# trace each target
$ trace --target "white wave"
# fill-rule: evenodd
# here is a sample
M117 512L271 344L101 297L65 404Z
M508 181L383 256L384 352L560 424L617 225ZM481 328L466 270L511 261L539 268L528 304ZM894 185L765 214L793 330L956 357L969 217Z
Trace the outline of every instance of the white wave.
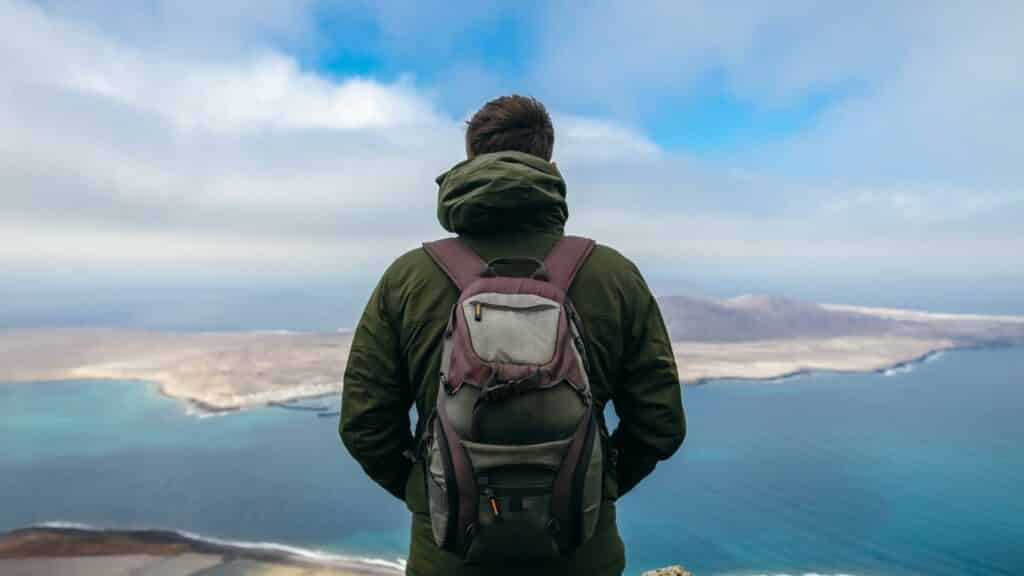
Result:
M175 531L174 532L191 539L242 550L263 551L277 552L319 563L334 564L358 564L371 565L392 568L398 570L404 570L406 563L404 559L387 560L379 558L359 557L336 554L274 542L255 542L223 539L208 537L185 531Z
M242 411L241 409L232 411L220 410L222 411L212 411L204 409L190 402L187 402L185 410L186 415L200 419L206 419L226 416L232 413Z
M253 393L229 395L225 397L226 402L230 407L223 409L213 409L205 408L202 403L186 400L185 405L186 414L199 418L205 418L239 413L251 410L264 409L276 404L290 404L338 396L341 390L341 382L320 384L309 384L290 388L285 390L275 389Z
M82 530L99 531L101 529L91 525L82 523L67 521L51 521L32 525L32 527L54 528L63 529L75 529Z
M407 561L402 558L389 559L352 556L332 553L275 542L259 542L225 539L205 536L188 531L158 528L149 528L143 529L133 528L125 531L159 530L175 534L193 541L202 542L237 550L245 550L257 552L271 552L320 564L345 566L360 565L392 569L404 573ZM112 530L82 523L57 520L39 523L31 526L41 528L73 529L103 532Z
M881 373L885 376L891 376L913 372L919 365L930 363L936 361L944 355L944 351L941 350L929 353L919 358L885 370Z
M898 366L884 370L882 374L885 376L892 376L909 373L913 371L915 365L911 363L903 364Z

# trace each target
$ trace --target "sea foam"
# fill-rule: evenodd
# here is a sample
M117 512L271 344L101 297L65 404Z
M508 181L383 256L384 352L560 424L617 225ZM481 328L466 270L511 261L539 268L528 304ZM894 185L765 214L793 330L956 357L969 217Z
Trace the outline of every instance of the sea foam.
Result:
M347 566L360 565L392 569L404 574L407 560L400 558L390 560L382 558L351 556L332 553L275 542L260 542L226 539L206 536L182 530L159 528L143 528L139 529L124 530L127 532L153 530L171 533L192 541L210 544L239 551L266 552L325 565ZM74 529L101 533L121 530L108 529L82 523L58 520L34 524L32 528Z
M883 376L893 376L913 372L919 365L926 364L936 361L943 356L944 351L940 350L926 354L921 357L892 367L881 372Z

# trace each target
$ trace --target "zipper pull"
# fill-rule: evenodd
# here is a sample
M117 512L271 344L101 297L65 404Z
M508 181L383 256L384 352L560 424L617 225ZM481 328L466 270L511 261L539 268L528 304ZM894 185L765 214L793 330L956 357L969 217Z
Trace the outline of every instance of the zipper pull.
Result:
M474 317L477 322L482 321L482 304L478 302L474 306Z
M479 482L484 486L480 493L488 498L488 504L495 519L500 518L501 512L498 502L491 487L486 483L487 477L482 477L483 482Z

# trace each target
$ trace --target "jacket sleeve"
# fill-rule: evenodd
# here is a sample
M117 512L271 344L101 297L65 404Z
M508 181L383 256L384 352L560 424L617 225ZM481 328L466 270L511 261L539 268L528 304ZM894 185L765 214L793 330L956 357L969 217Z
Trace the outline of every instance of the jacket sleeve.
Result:
M386 273L371 296L354 334L344 375L339 432L344 445L370 478L400 499L404 499L404 488L412 463L402 454L413 445L409 414L413 400L410 394L400 348L398 330L389 314L387 279Z
M619 496L623 495L653 471L658 461L669 458L683 442L686 432L685 414L681 398L680 383L671 343L657 303L640 274L634 267L634 283L626 296L631 305L626 308L627 316L624 320L624 340L621 367L613 393L613 402L620 422L610 441L617 452L617 480Z

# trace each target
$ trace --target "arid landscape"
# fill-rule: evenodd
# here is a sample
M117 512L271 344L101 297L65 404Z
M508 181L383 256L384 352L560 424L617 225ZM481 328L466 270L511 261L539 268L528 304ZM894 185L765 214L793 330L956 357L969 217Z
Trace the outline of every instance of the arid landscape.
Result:
M665 321L673 339L682 384L698 384L717 379L735 378L767 380L813 371L871 372L887 370L954 348L1024 344L1024 317L941 314L914 311L834 305L822 305L775 297L747 297L719 300L679 296L660 299ZM75 379L139 380L156 383L163 394L187 401L202 411L231 410L335 393L341 389L351 332L165 332L88 328L49 328L0 331L0 381L9 383Z

